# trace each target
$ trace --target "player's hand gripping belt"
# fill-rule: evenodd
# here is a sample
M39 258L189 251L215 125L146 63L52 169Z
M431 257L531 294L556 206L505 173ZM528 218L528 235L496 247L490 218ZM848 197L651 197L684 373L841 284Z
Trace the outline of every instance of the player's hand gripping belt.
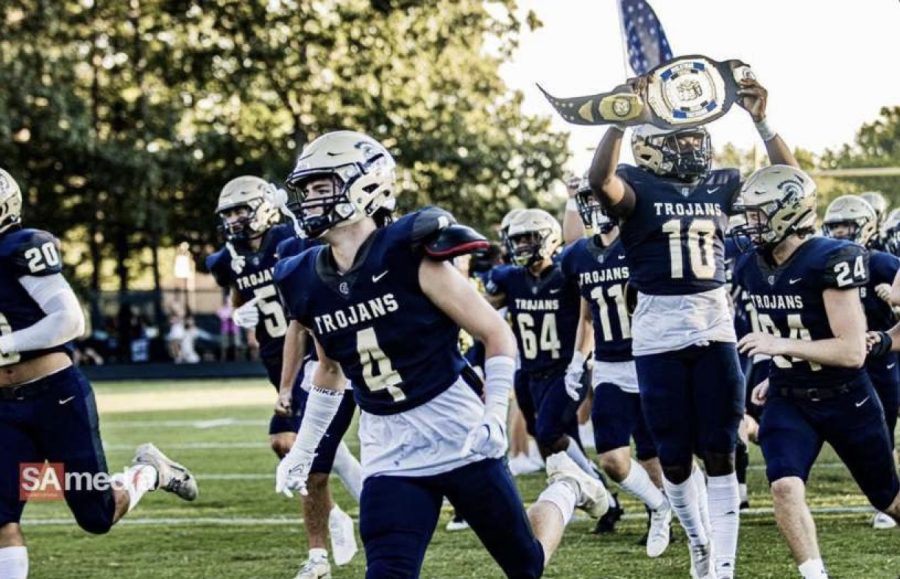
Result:
M585 355L579 351L575 351L571 361L566 370L565 375L565 386L567 394L575 401L581 401L581 391L583 386L582 379L584 373Z
M893 341L889 334L885 332L869 332L869 357L880 357L885 355L891 350Z
M510 392L512 388L516 362L508 356L493 356L485 361L485 409L480 422L470 430L461 450L461 456L465 457L471 453L479 454L487 458L499 458L505 455L508 447L506 432L506 426Z
M259 296L250 300L234 310L232 318L236 325L242 328L249 329L255 329L260 320L260 312L256 305Z
M297 491L302 495L307 495L307 481L315 454L316 449L337 412L343 397L343 393L314 386L310 390L302 423L292 448L279 464L276 471L276 492L291 497L293 491Z

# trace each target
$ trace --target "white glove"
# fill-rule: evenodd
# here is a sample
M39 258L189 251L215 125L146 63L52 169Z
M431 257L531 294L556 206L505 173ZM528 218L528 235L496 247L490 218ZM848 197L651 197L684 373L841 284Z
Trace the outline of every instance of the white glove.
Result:
M579 401L581 398L580 394L583 386L582 379L584 372L585 356L579 351L575 351L571 361L566 370L565 375L565 386L567 394L575 401Z
M264 196L268 203L279 210L286 206L288 201L288 196L286 191L272 183L268 183L264 191Z
M276 480L275 489L277 493L281 493L288 497L293 497L293 491L297 491L304 496L308 495L307 488L307 481L315 454L293 449L280 461L276 471Z
M249 329L255 329L260 320L260 312L255 303L261 298L257 297L250 300L234 310L232 318L236 325L242 328Z
M481 422L471 429L461 449L461 457L465 457L472 453L478 454L488 458L500 458L506 454L508 447L508 442L506 434L506 426L499 416L487 411L483 416Z

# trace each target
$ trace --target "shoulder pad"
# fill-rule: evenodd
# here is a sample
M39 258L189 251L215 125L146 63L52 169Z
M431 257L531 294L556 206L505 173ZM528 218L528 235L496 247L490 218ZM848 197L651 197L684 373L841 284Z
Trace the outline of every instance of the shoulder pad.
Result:
M288 256L276 262L273 273L275 282L279 283L283 281L299 268L303 258L302 254L300 255L296 255Z
M62 273L62 261L60 255L60 243L58 239L46 231L31 229L24 229L14 233L4 241L8 248L7 253L14 272L19 276L47 276Z
M275 251L276 258L280 260L292 256L298 255L310 247L309 240L303 239L296 237L291 237L281 240L278 244Z
M822 279L825 288L848 289L865 285L869 280L868 259L868 252L862 247L854 243L842 242L835 247L826 247L825 264Z
M205 261L206 267L217 283L221 287L226 288L230 287L232 280L232 270L230 266L231 257L227 249L223 248L218 251L208 256Z
M424 244L425 251L428 256L437 260L447 260L479 250L487 249L490 245L485 237L470 227L458 224L454 224L441 229Z
M485 289L488 294L493 295L505 293L505 289L507 278L510 272L514 271L514 266L508 265L501 265L491 269L486 278Z

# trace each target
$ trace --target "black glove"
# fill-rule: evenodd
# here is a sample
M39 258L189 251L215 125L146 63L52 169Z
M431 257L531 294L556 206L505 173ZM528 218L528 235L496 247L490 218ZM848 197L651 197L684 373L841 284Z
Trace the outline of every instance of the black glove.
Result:
M872 345L869 352L869 356L874 357L881 357L891 351L893 339L885 332L881 331L882 332L877 332L879 340Z

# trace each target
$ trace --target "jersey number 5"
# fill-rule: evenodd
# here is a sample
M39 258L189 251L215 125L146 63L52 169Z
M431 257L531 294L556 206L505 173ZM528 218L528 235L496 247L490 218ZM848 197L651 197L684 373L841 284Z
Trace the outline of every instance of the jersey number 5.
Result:
M19 362L21 357L18 351L6 354L0 354L0 367L15 364ZM12 329L6 317L0 312L0 336L7 335L12 333Z
M257 306L260 311L264 316L265 327L268 334L273 338L278 338L286 335L287 323L283 307L278 299L276 289L274 285L269 285L258 288L253 292L258 299Z
M694 219L689 221L685 232L682 220L673 218L662 226L662 231L669 236L669 244L671 267L671 278L676 279L684 279L683 247L687 246L690 266L695 279L712 279L715 275L716 269L714 249L715 223L708 219Z

